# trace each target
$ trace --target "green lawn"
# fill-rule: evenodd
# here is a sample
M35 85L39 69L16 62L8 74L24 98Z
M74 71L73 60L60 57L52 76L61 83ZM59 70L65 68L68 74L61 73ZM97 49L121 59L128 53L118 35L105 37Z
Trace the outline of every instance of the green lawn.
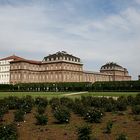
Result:
M67 94L71 93L69 92L0 92L0 98L8 97L9 96L13 96L22 97L28 95L30 95L35 98L36 97L40 96L43 97L48 97L46 98L51 99L53 97L61 97L65 96L73 98L77 98L76 97L78 98L82 96L116 96L114 97L122 96L126 96L130 95L135 96L139 93L137 92L90 92L82 94L78 94L72 95L72 94L67 96Z
M115 97L122 96L129 96L130 95L135 96L139 93L137 92L90 92L86 94L83 95L87 96L91 95L92 96L117 96Z
M0 92L0 98L9 97L7 96L12 96L23 97L29 95L33 97L34 98L39 96L43 97L47 97L49 99L53 97L60 97L64 95L66 93L58 92L53 93L55 92Z

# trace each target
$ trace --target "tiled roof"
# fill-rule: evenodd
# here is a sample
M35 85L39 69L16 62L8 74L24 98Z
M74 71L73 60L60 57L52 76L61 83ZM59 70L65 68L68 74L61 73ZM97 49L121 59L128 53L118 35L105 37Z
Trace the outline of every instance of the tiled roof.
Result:
M31 60L24 59L20 60L16 60L11 62L11 63L20 62L25 62L33 64L41 64L43 62L39 61L37 61Z
M42 62L40 61L28 60L18 56L14 55L0 59L0 61L3 60L14 60L12 61L11 62L11 63L18 62L26 62L34 64L40 64Z
M12 60L10 59L15 60L23 60L25 59L18 56L14 55L0 59L0 61L3 60Z

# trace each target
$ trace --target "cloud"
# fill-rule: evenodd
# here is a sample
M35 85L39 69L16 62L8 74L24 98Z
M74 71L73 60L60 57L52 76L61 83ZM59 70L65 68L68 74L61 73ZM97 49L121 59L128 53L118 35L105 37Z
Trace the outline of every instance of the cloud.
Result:
M67 1L61 0L57 1L45 0L36 1L32 0L23 2L14 0L9 0L9 3L4 2L0 4L0 53L1 57L16 53L30 59L43 59L44 56L57 51L64 50L70 53L78 56L82 59L85 64L85 69L89 69L94 71L98 71L101 65L109 61L113 61L117 62L127 68L136 79L140 68L138 60L140 60L139 52L140 48L139 43L140 45L140 11L138 6L132 5L132 2L128 0L120 1L115 2L111 0L108 0L108 4L104 1L90 0L85 1L81 0L75 0Z
M136 0L134 1L138 4L140 4L140 0Z

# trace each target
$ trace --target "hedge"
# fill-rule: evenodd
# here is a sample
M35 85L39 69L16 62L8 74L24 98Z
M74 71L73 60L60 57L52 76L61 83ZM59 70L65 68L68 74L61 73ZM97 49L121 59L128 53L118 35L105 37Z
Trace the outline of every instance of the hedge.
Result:
M34 92L41 92L39 91L45 92L43 91L48 92L46 91L51 92L59 92L57 91L61 92L74 91L88 91L91 86L91 83L83 82L70 82L65 83L24 83L12 85L7 85L1 84L0 87L0 91L18 91L29 92L27 91Z
M39 91L46 92L65 92L72 91L70 92L87 91L122 91L130 91L134 92L136 91L140 91L140 80L136 81L121 81L97 82L93 83L87 82L69 82L51 83L24 83L12 85L10 84L0 84L0 91L13 91L34 92L41 92Z
M140 91L140 81L113 81L109 82L95 82L90 89L90 91Z

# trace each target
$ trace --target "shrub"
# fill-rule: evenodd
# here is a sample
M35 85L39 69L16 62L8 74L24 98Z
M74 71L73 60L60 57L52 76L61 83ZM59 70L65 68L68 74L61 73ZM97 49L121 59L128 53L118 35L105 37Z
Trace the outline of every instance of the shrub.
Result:
M112 112L116 110L116 106L115 103L108 102L110 103L107 103L104 107L105 112Z
M132 113L136 115L139 115L140 113L140 105L134 105L132 108Z
M1 110L4 114L7 113L8 113L8 106L1 106L0 108L0 112Z
M86 96L88 97L82 96L81 99L82 103L86 106L93 107L98 107L96 108L102 107L102 102L103 104L102 99L103 98L96 97Z
M129 95L127 98L127 101L128 105L132 105L135 104L135 98L133 96Z
M90 140L91 138L91 136L90 136L92 132L91 126L87 125L84 125L80 127L77 129L78 136L78 140Z
M135 100L135 105L140 105L140 93L138 94L137 94L134 100Z
M17 123L18 122L24 121L24 117L25 113L23 110L17 110L14 114L14 119Z
M105 129L105 133L111 133L112 125L113 127L113 122L112 121L108 121Z
M127 102L126 98L122 96L123 97L119 97L117 100L116 105L118 111L125 111L127 108Z
M30 113L31 113L32 108L33 107L27 104L25 105L23 105L21 109L25 111L23 112Z
M8 107L6 106L1 106L0 109L0 121L4 120L3 119L4 114L8 112Z
M59 98L57 98L53 97L50 101L49 103L50 103L52 109L54 109L59 106L60 106L60 102Z
M42 125L46 125L48 122L48 117L46 115L40 114L38 114L34 117L36 117L37 123L35 124Z
M92 104L96 102L94 102L94 97L90 96L81 96L81 101L85 106L89 106L90 107L94 105Z
M75 99L75 101L71 107L74 113L80 115L80 116L84 116L87 110L87 107L83 105L80 99Z
M48 105L48 101L47 98L45 98L38 97L35 99L35 103L37 106L46 107Z
M90 109L86 112L85 118L84 116L85 120L87 120L87 122L93 123L93 122L97 123L101 122L101 118L103 117L103 111L99 110L101 109L92 108Z
M34 101L31 96L27 96L23 98L20 100L19 107L19 109L21 109L27 113L30 113L34 104Z
M1 110L0 112L0 121L4 120L3 119L4 114Z
M37 112L40 114L43 114L45 112L46 108L42 106L38 106L37 108Z
M10 124L6 125L1 125L0 128L0 139L3 140L17 140L18 138L17 130L15 125L13 124Z
M70 119L70 114L69 110L65 107L59 106L61 107L56 108L53 113L55 118L55 119L59 121L59 123L69 123Z
M117 140L128 140L128 138L126 134L121 133L121 135L120 133L116 139Z
M19 105L18 104L20 99L19 98L14 96L11 96L7 98L4 98L5 102L7 106L10 110L14 109L18 109L19 107Z
M61 97L60 100L60 104L63 106L67 106L65 107L71 108L71 107L73 104L73 100L69 98L65 97Z

